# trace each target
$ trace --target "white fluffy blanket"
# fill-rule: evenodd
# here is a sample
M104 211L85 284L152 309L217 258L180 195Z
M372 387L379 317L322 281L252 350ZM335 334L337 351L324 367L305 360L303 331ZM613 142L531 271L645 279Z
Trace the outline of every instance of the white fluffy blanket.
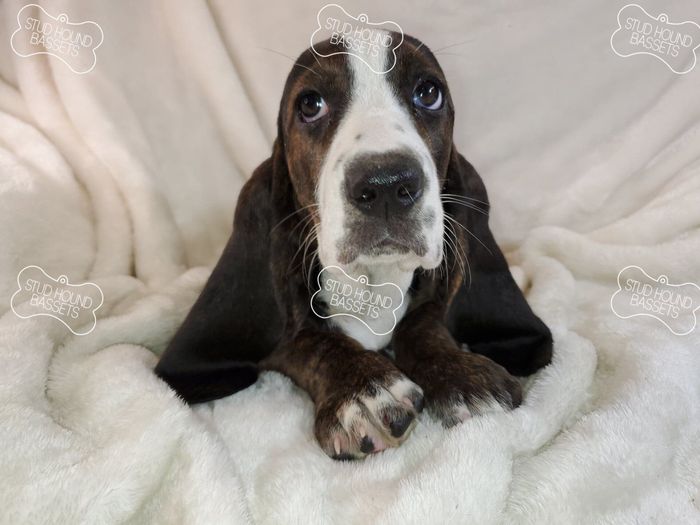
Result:
M487 415L446 431L425 416L404 446L353 464L330 461L313 442L311 400L283 376L266 373L256 385L229 398L192 409L182 404L150 370L195 298L228 236L236 194L253 168L269 154L282 85L292 57L305 48L315 25L316 3L196 1L54 1L42 3L49 14L98 22L105 33L94 70L80 76L49 55L20 58L8 46L23 1L3 0L0 13L0 523L324 523L436 524L455 523L700 523L700 329L679 337L653 317L618 318L610 308L619 270L637 264L652 276L667 275L671 283L700 282L700 67L681 77L648 54L621 59L608 43L623 3L597 0L575 4L525 0L471 7L459 2L342 4L349 11L395 21L434 48L450 46L438 54L452 85L458 115L456 143L481 172L493 200L492 226L537 312L551 327L556 340L554 362L528 381L523 406L513 412ZM51 275L99 284L105 295L94 332L78 337L52 317L21 319L9 308L19 270L37 264ZM677 22L700 17L695 2L648 0L643 7Z

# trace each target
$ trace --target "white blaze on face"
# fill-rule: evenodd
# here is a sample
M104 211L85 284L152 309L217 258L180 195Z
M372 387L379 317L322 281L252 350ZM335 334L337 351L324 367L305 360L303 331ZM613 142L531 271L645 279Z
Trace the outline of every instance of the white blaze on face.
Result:
M403 291L405 300L396 314L398 323L405 313L410 301L407 291L412 281L414 271L418 268L433 269L441 263L443 254L443 213L436 167L428 148L415 128L407 108L400 103L386 75L376 74L362 61L351 55L347 55L352 75L352 90L348 107L342 118L321 169L317 199L319 204L320 226L318 236L319 256L322 267L340 266L351 276L367 275L370 283L394 283ZM359 255L350 265L339 262L339 246L348 241L349 222L345 211L353 206L347 201L344 189L345 169L355 156L370 153L382 153L406 149L419 160L424 176L423 195L409 213L420 219L411 222L421 231L409 232L424 239L426 252L421 256L411 252L401 254ZM348 316L336 316L332 321L346 334L360 342L364 348L377 350L386 346L391 339L391 333L377 337L358 320ZM382 54L374 59L373 69L382 72L387 56ZM434 220L421 220L430 214Z
M352 90L348 107L342 118L321 169L317 196L319 204L320 224L318 237L319 255L322 266L336 265L348 269L350 274L357 273L361 270L370 277L373 273L386 273L372 267L389 264L405 273L411 273L419 267L429 269L437 267L442 259L443 216L436 167L428 148L416 129L407 108L400 103L386 74L376 74L362 61L351 55L346 55L352 74ZM338 258L339 245L347 238L348 221L346 215L347 202L344 189L345 166L357 155L368 153L380 153L398 150L407 150L413 153L420 162L425 178L423 195L412 212L421 217L429 210L435 216L433 221L419 221L421 231L416 231L414 235L425 238L427 251L422 257L411 252L393 257L381 256L374 260L370 257L360 257L348 266L341 264ZM386 52L377 57L365 59L378 71L382 71L387 58ZM405 275L401 280L407 280Z

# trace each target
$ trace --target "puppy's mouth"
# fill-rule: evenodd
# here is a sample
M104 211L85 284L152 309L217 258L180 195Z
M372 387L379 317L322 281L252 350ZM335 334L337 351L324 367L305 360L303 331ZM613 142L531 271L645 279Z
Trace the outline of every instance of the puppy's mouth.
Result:
M412 219L406 218L399 227L394 228L386 224L367 224L367 221L361 221L350 229L345 239L338 243L338 259L341 264L350 264L360 259L384 260L388 262L411 258L420 258L426 255L428 249L426 240L417 224L412 224Z
M368 255L374 256L389 255L393 253L404 254L411 251L411 247L404 243L387 236L375 245L369 248Z

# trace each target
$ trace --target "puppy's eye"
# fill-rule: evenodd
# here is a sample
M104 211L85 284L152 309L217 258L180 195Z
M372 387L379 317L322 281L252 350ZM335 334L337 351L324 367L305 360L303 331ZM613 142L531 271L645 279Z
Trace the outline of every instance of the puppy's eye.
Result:
M328 113L328 107L322 96L316 92L307 92L300 96L298 104L299 115L302 120L307 123L315 121L319 119Z
M424 81L417 86L413 94L413 102L417 107L429 110L437 110L441 108L443 103L443 96L440 87L435 83L431 81Z

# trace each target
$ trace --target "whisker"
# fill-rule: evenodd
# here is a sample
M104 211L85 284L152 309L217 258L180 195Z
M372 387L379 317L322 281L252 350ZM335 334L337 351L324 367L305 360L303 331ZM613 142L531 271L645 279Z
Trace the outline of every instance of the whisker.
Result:
M457 239L457 246L462 256L462 261L461 259L462 267L462 275L465 280L468 275L468 288L470 288L472 280L471 269L469 259L458 237ZM465 263L466 265L466 271L465 268Z
M475 209L485 214L488 214L489 209L483 209L480 205L472 203L468 201L457 200L450 197L447 197L440 200L446 203L451 203L468 207Z
M402 185L401 184L401 189L403 189L409 197L411 200L414 205L415 203L415 201L408 190Z
M445 229L443 233L443 242L444 250L443 262L441 266L444 265L445 269L446 279L446 284L449 290L449 275L448 256L450 251L456 259L456 255L452 246L449 238L447 229Z
M443 203L449 203L466 207L473 210L483 214L484 215L488 216L488 212L477 206L473 204L455 200L449 198L445 199L441 199Z
M443 57L444 56L454 56L466 59L470 58L463 54L458 53L454 53L441 51L442 52L434 52L434 55L437 56Z
M307 288L310 292L312 284L311 281L312 273L311 271L318 260L318 243L316 243L317 247L311 255L311 261L310 259L309 269L306 281Z
M307 220L300 233L299 238L303 237L303 241L300 242L298 247L291 259L287 272L295 271L301 267L302 277L306 282L307 289L310 289L311 270L318 253L318 247L317 236L318 225L313 222ZM316 247L314 250L307 270L306 261L310 248L316 241ZM292 266L300 252L302 256L300 262L294 266Z
M471 288L472 278L471 268L470 263L468 258L465 253L464 258L467 266L469 281L468 279L469 283L467 287L469 289Z
M310 289L310 284L311 272L313 261L313 256L312 258L307 271L306 263L305 265L308 250L312 243L316 241L317 237L317 225L314 225L311 232L305 244L304 252L302 260L302 276L304 277L307 284L307 289Z
M448 197L452 197L461 200L466 200L476 202L480 204L482 204L489 207L489 203L475 198L457 194L445 193L444 193L440 195L442 195Z
M302 237L307 229L313 222L313 216L309 214L308 216L307 216L296 224L289 233L288 236L291 238L300 227L302 228L299 232L298 238Z
M325 71L325 69L321 63L318 59L316 52L312 51L314 50L312 48L311 53L314 59L321 69Z
M316 207L319 205L314 203L303 207L296 210L284 218L279 222L271 229L271 233L275 231L280 225L295 215L309 208ZM311 217L311 215L308 216Z
M457 252L463 256L457 258L460 264L461 271L462 277L466 280L466 275L468 272L469 282L469 288L471 285L472 278L471 274L471 270L469 260L465 251L464 250L455 230L451 227L449 223L445 224L447 230L448 230L453 234ZM466 270L465 267L465 262L466 264Z
M295 59L283 53L276 50L265 47L259 47L259 48L276 54L283 57L287 58L293 62L294 66L301 67L311 72L320 78L323 78L319 73L308 67L295 61Z
M315 224L309 230L309 231L306 235L302 244L303 250L302 259L302 263L305 263L307 253L310 246L314 239L315 231Z
M440 51L451 48L466 44L475 40L474 38L466 40L456 43L455 43L432 50L433 54L435 54Z
M446 238L450 244L454 254L455 258L455 263L458 267L461 275L465 278L465 269L464 264L462 260L461 253L458 247L459 242L455 231L451 228L449 224L446 224L446 231L452 234L453 238L448 237Z
M409 56L414 54L423 47L424 43L422 41L409 55Z
M298 247L296 251L291 258L286 272L294 271L300 266L298 265L291 267L299 254L303 249L306 243L308 238L313 232L313 226L314 226L312 221L307 221L300 231L299 236L300 242ZM307 231L312 224L311 230ZM302 258L301 264L303 264L303 260ZM302 237L304 238L302 242Z
M309 215L297 223L291 231L290 236L301 226L302 226L302 231L305 230L309 223L313 221L313 216Z
M493 255L492 251L472 232L465 226L460 223L446 212L443 212L446 219L455 224L461 228L467 233L480 243L491 255Z

